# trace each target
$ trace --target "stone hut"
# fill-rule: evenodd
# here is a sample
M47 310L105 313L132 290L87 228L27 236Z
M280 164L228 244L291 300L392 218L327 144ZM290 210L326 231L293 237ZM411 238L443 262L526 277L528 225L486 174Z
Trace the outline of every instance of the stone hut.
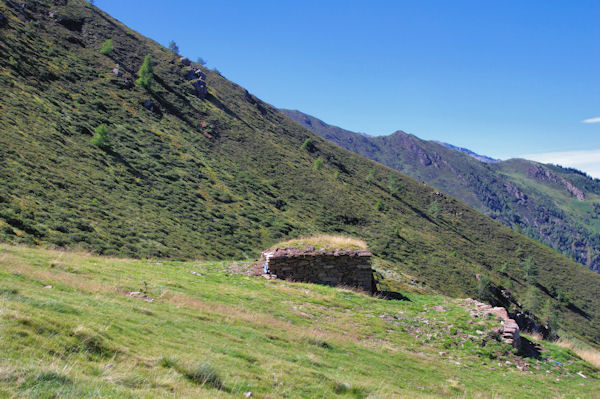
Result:
M268 250L262 253L262 259L266 274L277 278L335 286L343 286L354 287L372 294L376 288L373 282L373 271L371 267L371 253L367 250L333 250L321 249L316 251L314 247L308 246L301 249L290 247Z

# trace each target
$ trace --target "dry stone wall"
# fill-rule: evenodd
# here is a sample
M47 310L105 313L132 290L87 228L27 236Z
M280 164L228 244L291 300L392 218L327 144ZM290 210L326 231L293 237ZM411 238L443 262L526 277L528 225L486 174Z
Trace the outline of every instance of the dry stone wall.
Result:
M500 332L502 341L516 348L520 348L520 329L515 320L510 318L505 308L501 307L493 307L489 305L469 298L466 302L475 304L475 311L470 315L473 317L480 317L489 313L496 315L501 319L502 327Z
M371 266L371 253L367 251L303 251L296 248L286 248L263 252L263 262L267 264L269 274L278 278L335 286L344 286L355 287L372 294L374 288L373 281L373 272Z

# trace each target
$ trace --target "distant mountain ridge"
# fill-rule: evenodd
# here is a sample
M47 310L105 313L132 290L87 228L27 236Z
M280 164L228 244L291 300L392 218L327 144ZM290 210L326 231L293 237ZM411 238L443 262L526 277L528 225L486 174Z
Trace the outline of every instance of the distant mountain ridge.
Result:
M451 144L439 141L434 141L444 146L452 149L458 151L462 152L482 162L487 163L493 163L501 161L497 159L496 159L483 155L478 154L466 148L455 146Z
M398 131L388 136L371 136L355 133L326 123L316 118L298 111L281 110L298 123L330 141L358 154L374 160L424 182L458 198L495 219L555 249L591 269L600 273L600 181L592 178L577 170L520 159L500 161L476 154L469 150L434 141L425 141L413 135Z

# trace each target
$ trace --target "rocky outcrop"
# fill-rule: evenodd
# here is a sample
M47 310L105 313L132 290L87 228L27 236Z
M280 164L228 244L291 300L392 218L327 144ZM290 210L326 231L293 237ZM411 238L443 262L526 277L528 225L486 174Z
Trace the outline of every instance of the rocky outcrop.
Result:
M286 279L335 286L346 286L358 288L369 293L373 293L373 271L371 267L371 253L367 251L344 251L340 250L332 251L316 251L310 247L305 250L301 250L297 248L279 248L273 251L265 251L262 255L262 263L267 265L269 275L281 279Z
M192 91L198 98L204 99L208 93L206 81L206 74L199 68L193 66L191 62L188 58L183 57L179 60L182 67L182 76L186 81L190 81L192 87Z
M561 179L563 183L563 184L568 192L579 200L584 202L585 198L585 193L581 190L565 179L563 178Z
M509 182L507 182L503 186L507 189L505 190L517 200L515 201L522 204L526 204L527 200L527 196L513 184Z
M580 189L564 178L558 176L551 171L538 165L534 165L529 168L528 172L528 176L534 179L539 182L545 182L556 183L562 185L565 189L568 192L576 198L581 201L585 201L585 193Z

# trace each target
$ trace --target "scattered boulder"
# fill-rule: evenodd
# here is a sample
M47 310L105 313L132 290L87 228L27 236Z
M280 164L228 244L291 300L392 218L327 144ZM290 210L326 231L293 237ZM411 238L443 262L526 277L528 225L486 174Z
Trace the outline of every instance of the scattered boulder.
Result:
M205 81L199 79L194 81L193 80L192 85L194 90L194 94L198 97L202 99L204 99L208 93L206 83Z
M208 93L206 81L206 75L200 68L194 67L188 67L186 66L183 70L183 78L186 80L191 82L193 94L202 99L204 99ZM183 65L187 65L187 58L181 61Z
M116 64L114 68L113 67L112 72L115 76L120 77L123 75L120 71L119 66L119 64Z
M154 302L155 300L155 298L150 297L146 295L142 292L137 291L133 292L128 292L128 296L136 298L141 299L147 302Z
M197 78L193 69L188 69L184 70L183 78L188 81L192 80L197 79Z
M181 57L179 60L181 64L185 66L189 66L191 65L191 61L186 57Z

